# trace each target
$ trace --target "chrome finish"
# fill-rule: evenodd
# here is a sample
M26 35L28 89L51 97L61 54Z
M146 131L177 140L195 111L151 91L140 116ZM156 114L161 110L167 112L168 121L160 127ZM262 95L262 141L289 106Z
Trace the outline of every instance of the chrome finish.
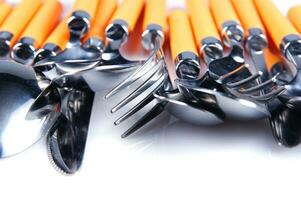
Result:
M283 40L280 46L283 53L286 59L291 63L292 63L296 70L293 74L293 79L288 82L285 86L286 91L281 95L281 99L288 107L297 109L301 108L301 55L301 37L298 35L287 35Z
M146 29L142 34L142 38L141 43L144 49L150 51L152 51L157 45L157 41L159 40L161 44L160 45L161 47L164 43L164 35L163 30L161 26L156 24L149 24Z
M125 42L126 44L129 35L128 24L126 21L119 19L117 20L115 20L107 26L106 31L106 35L108 42L108 47L106 47L110 50L118 50Z
M250 55L254 65L253 65L256 69L256 71L262 73L261 79L264 81L267 79L267 68L265 60L264 49L267 48L267 39L265 35L261 29L257 28L251 28L253 29L249 29L248 34L249 32L246 43L246 48L248 51Z
M244 31L240 24L239 24L235 21L227 21L222 24L222 32L221 32L223 39L224 44L228 47L231 48L236 45L241 46L244 39Z
M13 39L13 34L9 32L5 31L1 31L0 34L0 58L2 59L9 58L11 42L12 37Z
M101 60L101 51L97 48L87 48L82 45L81 40L87 33L89 29L90 25L90 17L88 13L84 11L75 11L69 19L68 22L68 26L70 33L70 39L67 45L66 49L54 56L52 56L35 63L35 67L40 66L48 66L55 65L58 74L73 72L93 67Z
M182 52L175 58L176 72L176 73L179 78L188 79L195 79L199 76L200 70L200 61L198 55L195 54L195 53L188 51L186 52Z
M12 49L11 54L11 58L15 61L24 65L29 65L33 64L33 62L35 55L36 48L35 47L35 39L30 37L26 37L22 38L16 43Z
M174 92L162 92L164 93L156 92L154 95L156 99L160 102L165 102L167 103L166 108L167 111L174 116L183 121L193 124L202 126L213 125L219 124L224 122L224 114L220 112L220 113L216 112L216 113L211 112L200 105L192 104L186 101L186 100L182 95L182 94L177 91L172 91Z
M0 118L1 129L0 134L0 158L11 156L19 153L27 149L40 139L43 135L41 131L44 119L26 120L26 114L29 108L41 91L40 87L37 83L34 71L30 68L14 62L4 60L0 62L0 101L1 105L0 112L1 117Z
M277 105L270 106L271 112L270 124L273 131L273 134L275 139L278 143L280 145L287 147L294 147L300 144L301 142L301 114L299 110L293 109L290 108L280 102L279 102L275 104Z
M200 52L204 53L203 54L204 59L207 64L208 64L213 61L213 60L218 59L223 57L223 48L222 44L220 40L214 37L207 37L201 41L201 43L200 48L201 46Z
M49 154L53 163L56 167L62 171L67 174L73 174L78 171L81 166L84 154L88 131L89 124L92 108L94 96L94 93L87 91L72 90L67 92L62 100L61 113L60 118L56 119L57 124L54 125L51 130L47 141L49 150Z
M205 80L200 80L199 85L194 81L193 82L188 80L178 79L176 83L179 89L186 99L187 101L197 105L203 105L201 104L208 105L216 105L211 107L220 109L225 115L225 118L229 119L238 120L250 120L266 118L270 116L269 112L265 105L251 101L246 98L238 98L233 96L229 96L224 90L222 85L212 82L208 82ZM207 106L209 108L211 106Z

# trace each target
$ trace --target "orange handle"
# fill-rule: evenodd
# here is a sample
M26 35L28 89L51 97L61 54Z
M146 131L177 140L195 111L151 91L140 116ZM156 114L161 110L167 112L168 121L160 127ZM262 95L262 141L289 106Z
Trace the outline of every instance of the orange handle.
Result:
M77 2L75 4L76 10L82 10L86 12L90 15L91 19L91 23L93 22L95 18L96 11L97 5L98 7L99 0L77 0Z
M9 15L11 12L13 8L12 6L6 3L1 3L0 6L0 25L2 24Z
M239 23L239 20L231 3L230 0L210 0L211 11L212 11L216 24L220 27L218 28L222 28L223 23L230 20L235 21Z
M67 22L69 18L69 15L65 17L55 29L46 40L43 45L44 46L49 43L54 44L61 48L61 49L65 49L67 42L68 44L69 38L69 31L67 27Z
M291 34L298 34L298 32L297 31L285 16L283 16L276 6L273 4L271 0L254 0L254 2L263 22L273 41L278 48L280 48L280 42L281 44L283 38L288 35Z
M208 37L214 37L218 39L220 39L220 37L217 29L215 25L214 20L210 12L209 7L209 6L205 0L189 0L185 1L187 2L188 13L190 16L190 18L195 38L197 43L200 44L200 42L204 39Z
M65 49L67 42L68 44L69 38L69 32L67 24L68 20L70 16L73 11L78 10L83 8L82 4L83 0L76 0L76 1L73 5L70 13L68 13L55 29L52 32L44 42L43 46L44 46L48 43L54 44L58 46L62 49Z
M34 39L36 44L36 48L39 48L42 44L43 42L50 33L55 27L58 23L63 10L63 6L62 5L59 1L55 0L47 0L35 16L23 33L21 37L30 37Z
M186 51L190 51L195 53L197 56L197 51L196 46L194 42L193 34L190 25L189 18L185 11L178 9L172 11L171 15L169 17L170 37L170 43L172 58L174 59L181 53Z
M88 38L95 37L103 41L105 38L105 29L109 21L117 7L117 0L100 0L96 13L94 22L93 22L89 33L87 37Z
M297 6L295 6L290 9L288 13L288 17L291 22L299 32L300 34L301 32L301 5Z
M265 48L264 54L266 63L267 71L269 72L271 71L273 66L277 63L282 62L282 60L279 54L277 54L273 52L268 48L266 50Z
M11 45L13 45L17 39L32 19L42 4L42 0L22 0L22 2L15 7L15 8L5 21L1 28L2 28L2 31L6 31L11 33L13 34L13 38L11 40Z
M147 0L146 6L145 9L143 25L143 30L146 30L148 25L152 24L156 24L161 26L164 33L168 32L167 31L167 22L166 18L167 8L167 4L166 0Z
M129 27L129 31L131 32L134 28L142 11L144 4L144 0L123 0L122 4L118 7L111 20L111 21L119 19L123 20L127 22Z
M264 27L258 14L255 6L252 0L243 0L245 1L237 0L232 0L232 3L235 10L243 26L243 27L246 31L252 28L259 28L264 31Z

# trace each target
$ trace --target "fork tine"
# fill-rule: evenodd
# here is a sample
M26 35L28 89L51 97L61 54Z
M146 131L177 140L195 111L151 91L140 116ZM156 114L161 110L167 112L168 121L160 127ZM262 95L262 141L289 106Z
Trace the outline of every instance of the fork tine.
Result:
M162 84L167 80L165 79L156 87L141 101L137 104L125 114L118 119L113 123L116 125L118 125L136 113L143 108L148 104L155 99L154 95L153 94L154 92L159 90L162 86Z
M143 63L140 61L135 61L137 62L132 62L121 64L109 64L104 65L102 64L94 67L96 68L100 71L111 71L118 70L131 69L137 67Z
M245 89L238 89L239 92L244 94L253 93L259 91L261 91L265 89L269 86L271 86L276 85L275 81L273 79L269 79L269 80L264 82L252 87Z
M116 120L114 123L116 126L121 124L121 123L129 118L143 108L147 105L154 100L154 96L153 93L150 93L148 96L136 105L125 114Z
M157 103L150 111L141 118L132 126L125 132L123 133L121 137L124 138L128 137L129 136L138 130L142 127L144 126L159 115L163 112L166 104L167 103Z
M250 83L250 82L255 80L259 78L261 76L259 75L261 74L257 73L253 75L240 81L239 81L232 83L227 83L226 85L231 88L234 89L236 88L244 85Z
M275 89L271 92L259 95L248 95L248 97L252 98L254 100L258 101L262 101L264 102L272 99L279 95L279 94L285 90L285 87L280 86L282 87L277 87L277 89Z
M154 51L142 65L141 67L140 67L132 74L124 80L109 92L105 97L107 99L113 96L118 93L123 89L134 83L140 78L147 74L153 67L154 65L151 65L152 60L156 58L156 52ZM154 64L156 65L155 66L159 64ZM144 72L141 74L139 73Z
M112 108L111 112L114 113L126 105L141 94L149 88L156 83L160 81L161 82L164 80L167 75L167 73L165 73L165 69L164 68L159 71L157 71L151 75L148 79L130 94L120 102L113 108Z

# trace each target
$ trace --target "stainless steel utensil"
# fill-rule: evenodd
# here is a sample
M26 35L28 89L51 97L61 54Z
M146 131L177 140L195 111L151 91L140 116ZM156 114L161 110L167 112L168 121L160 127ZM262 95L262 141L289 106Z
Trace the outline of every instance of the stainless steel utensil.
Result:
M29 121L25 120L26 113L31 104L41 91L41 90L36 80L35 74L33 69L27 66L20 64L9 58L10 49L29 23L33 18L40 15L41 10L46 11L47 4L42 5L41 1L31 0L24 0L14 9L2 25L0 35L1 50L3 58L0 62L1 89L0 91L2 104L1 109L1 121L2 127L0 135L1 153L0 158L11 156L21 152L28 148L42 137L40 130L43 128L43 120L39 120ZM41 29L48 24L43 23L40 27ZM49 21L53 20L49 14ZM31 22L34 23L35 19Z
M292 66L289 71L293 75L293 79L285 86L285 91L279 95L279 99L288 107L294 109L300 109L300 94L301 96L300 87L300 77L301 55L300 47L301 45L301 38L297 31L293 26L281 13L276 7L270 0L263 1L259 1L255 0L254 2L261 17L267 29L271 36L273 43L277 46L279 46L279 48L286 59Z
M101 52L99 48L88 48L83 45L82 44L81 40L85 37L88 32L90 27L90 23L93 22L98 5L99 1L98 0L94 0L87 4L86 1L79 0L75 5L77 10L73 11L73 12L67 23L70 35L69 41L66 48L55 56L48 57L35 63L35 67L51 66L54 65L56 70L59 74L62 73L90 68L96 65L99 61L101 57Z
M210 1L215 20L220 27L220 29L224 44L232 49L231 53L226 57L214 60L208 65L209 73L213 79L225 85L230 93L237 96L237 91L246 95L255 100L264 102L273 98L283 91L282 87L274 89L269 93L262 94L261 91L266 88L271 88L277 86L275 82L276 76L266 81L260 80L264 75L262 71L252 69L252 66L260 64L258 65L265 67L264 63L263 50L266 46L266 42L261 31L252 27L246 27L250 34L247 40L247 49L253 61L254 65L250 65L246 63L246 57L249 57L243 49L244 36L244 32L240 24L240 22L229 0L224 0L220 1L214 0ZM245 12L241 9L236 9L248 17L246 13L252 13L252 3L247 1L242 7L249 7L247 12ZM251 18L257 25L258 20ZM233 0L234 6L236 2ZM240 3L236 3L240 5Z

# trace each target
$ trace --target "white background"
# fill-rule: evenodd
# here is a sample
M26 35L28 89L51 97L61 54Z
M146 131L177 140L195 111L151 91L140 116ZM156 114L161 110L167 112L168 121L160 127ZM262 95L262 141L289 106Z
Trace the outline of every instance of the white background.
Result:
M81 171L73 176L68 177L58 174L50 165L46 154L45 141L41 141L27 151L17 156L0 161L0 199L6 200L13 199L133 199L207 199L300 199L301 161L301 146L293 149L288 149L278 146L273 140L268 123L264 121L239 123L235 122L228 123L214 127L198 127L183 123L171 117L165 113L139 133L125 140L119 139L123 130L113 128L112 121L116 116L108 115L110 104L103 101L103 94L97 94L84 162ZM285 12L291 6L297 3L301 4L301 0L275 0L276 5ZM183 2L179 0L168 1L171 7L182 6Z

